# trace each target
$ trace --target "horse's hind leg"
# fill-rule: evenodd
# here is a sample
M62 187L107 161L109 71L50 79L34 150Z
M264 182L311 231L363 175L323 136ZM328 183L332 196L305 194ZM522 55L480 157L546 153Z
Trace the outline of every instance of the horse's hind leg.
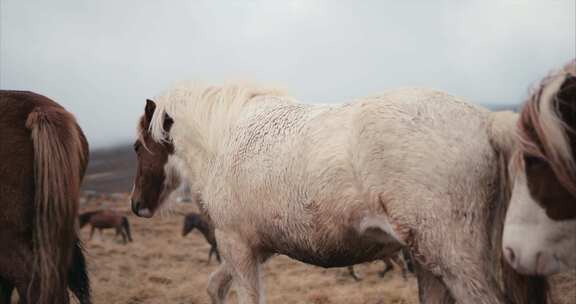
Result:
M207 290L213 304L221 304L225 303L228 292L232 281L232 277L231 270L227 264L223 263L214 273L212 273L209 279L208 288Z
M216 258L218 262L218 263L222 263L221 257L219 253L218 247L216 246L212 247L214 248L214 252L216 256Z
M383 271L379 272L379 275L381 278L385 276L389 271L393 269L393 266L390 260L390 258L385 258L381 260L385 263L385 269Z
M92 240L95 230L95 227L93 226L91 226L91 228L89 240Z
M212 256L214 252L214 247L211 247L209 252L207 264L210 264Z
M265 303L260 291L261 283L259 270L260 262L260 258L256 252L236 235L224 234L216 230L216 236L219 249L225 261L229 266L232 271L232 276L235 282L239 300L239 304L254 304Z
M357 275L355 272L354 266L348 266L347 269L350 275L351 276L353 277L355 281L359 281L361 280Z
M10 304L11 302L11 298L14 287L13 284L12 284L7 281L0 278L0 304Z
M127 244L127 238L125 233L122 229L121 227L116 227L116 238L119 235L121 235L123 242L123 244Z

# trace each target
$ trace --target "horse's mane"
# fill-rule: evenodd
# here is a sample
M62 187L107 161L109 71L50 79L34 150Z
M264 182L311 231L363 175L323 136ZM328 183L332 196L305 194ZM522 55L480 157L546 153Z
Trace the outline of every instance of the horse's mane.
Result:
M285 96L284 91L276 88L265 88L254 85L238 84L230 84L222 86L209 86L197 83L184 83L169 90L155 100L157 106L148 129L156 142L167 141L168 137L163 128L165 113L174 119L175 124L186 124L186 138L190 139L196 147L208 153L213 153L218 150L219 141L238 117L241 110L257 96Z
M574 158L570 140L570 134L576 132L565 123L566 118L560 112L560 103L565 103L570 107L575 107L573 100L563 100L559 97L564 91L575 90L574 85L567 82L576 76L576 60L572 60L560 70L552 73L542 80L527 100L521 113L518 128L521 151L546 160L550 165L562 184L572 193L576 195L576 162Z

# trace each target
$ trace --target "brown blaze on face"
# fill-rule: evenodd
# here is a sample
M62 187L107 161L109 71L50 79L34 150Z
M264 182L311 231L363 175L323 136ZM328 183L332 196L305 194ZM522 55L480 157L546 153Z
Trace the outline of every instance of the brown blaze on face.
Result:
M158 208L166 198L175 183L174 176L167 176L167 168L169 156L174 153L174 148L173 144L170 140L159 142L155 141L152 137L149 130L150 124L157 105L152 101L147 99L145 110L145 114L141 117L139 124L139 137L134 144L134 150L137 155L137 171L131 197L131 208L135 215L142 217L152 217ZM165 113L163 127L164 131L168 134L172 126L173 122L172 118Z

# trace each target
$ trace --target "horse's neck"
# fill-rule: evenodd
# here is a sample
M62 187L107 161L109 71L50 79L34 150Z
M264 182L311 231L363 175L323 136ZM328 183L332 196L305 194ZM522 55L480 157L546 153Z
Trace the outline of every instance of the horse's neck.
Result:
M251 116L260 114L267 111L272 111L280 106L292 104L291 100L275 97L262 96L256 97L254 101L246 105L240 109L234 107L233 113L228 113L223 110L210 113L208 117L198 118L191 114L183 114L175 121L183 121L183 124L175 124L173 130L171 131L175 145L178 158L183 162L179 172L196 181L196 186L202 189L205 169L210 167L215 157L221 152L221 148L226 141L230 136L230 132L238 122ZM197 121L205 121L202 125ZM270 100L266 98L274 98L274 100Z

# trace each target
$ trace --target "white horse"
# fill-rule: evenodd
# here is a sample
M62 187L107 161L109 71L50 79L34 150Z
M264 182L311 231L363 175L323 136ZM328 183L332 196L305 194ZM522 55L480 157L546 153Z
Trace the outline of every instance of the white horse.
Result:
M425 89L403 89L337 106L319 106L302 104L276 90L231 85L219 87L183 86L169 91L154 101L149 100L139 126L139 138L135 144L138 161L138 171L132 195L132 209L138 216L151 217L175 187L181 174L187 175L202 193L204 206L215 224L217 241L224 263L211 277L208 289L213 303L224 303L231 281L235 281L240 303L264 303L264 297L261 291L260 265L274 254L283 254L304 262L325 267L341 267L388 257L407 245L415 256L421 303L539 303L543 289L537 288L542 281L522 278L504 268L505 279L499 277L501 231L508 197L501 195L506 176L503 148L507 146L516 116L509 114L492 115L486 110L444 93ZM505 295L501 282L507 285Z
M544 79L538 88L530 97L523 108L518 129L520 143L515 152L510 170L514 180L511 204L506 218L503 244L506 258L517 271L528 274L537 274L546 275L576 267L576 61L572 61L561 70Z

